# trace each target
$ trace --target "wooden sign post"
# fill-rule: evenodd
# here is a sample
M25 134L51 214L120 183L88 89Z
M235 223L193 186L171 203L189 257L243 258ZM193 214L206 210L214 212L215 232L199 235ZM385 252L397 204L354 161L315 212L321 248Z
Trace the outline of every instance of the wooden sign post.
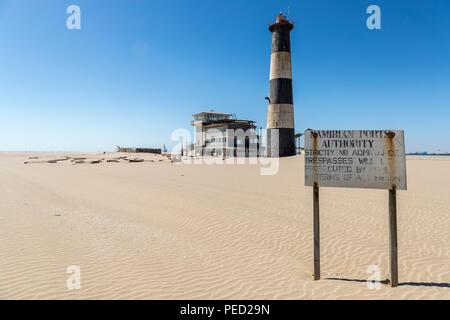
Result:
M389 222L390 256L390 281L392 287L398 287L398 256L397 233L397 216L396 193L396 189L394 186L389 192Z
M320 273L320 226L319 211L320 213L319 206L319 188L317 184L313 188L313 208L314 242L314 279L319 280L321 276Z
M319 187L341 187L352 188L385 189L389 190L389 220L390 280L392 288L398 286L398 255L397 232L397 211L396 196L397 190L407 190L406 175L406 164L403 131L377 130L361 130L357 131L347 130L306 130L305 135L305 185L313 187L313 215L314 259L314 279L318 281L321 277L320 264L320 244Z

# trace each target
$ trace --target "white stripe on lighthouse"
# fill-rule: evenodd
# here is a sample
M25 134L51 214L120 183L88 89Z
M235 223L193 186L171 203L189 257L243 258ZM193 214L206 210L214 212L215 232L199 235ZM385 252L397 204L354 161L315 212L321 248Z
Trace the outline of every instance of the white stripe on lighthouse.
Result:
M276 52L271 54L270 75L270 80L282 78L288 79L292 79L291 55L289 52L288 52Z
M292 104L271 104L268 106L267 121L267 129L285 128L294 129L294 113Z

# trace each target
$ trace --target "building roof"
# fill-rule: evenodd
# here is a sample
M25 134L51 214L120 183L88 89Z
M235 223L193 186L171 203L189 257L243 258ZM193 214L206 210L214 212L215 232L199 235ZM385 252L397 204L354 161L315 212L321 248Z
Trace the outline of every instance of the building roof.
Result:
M193 115L193 117L200 116L208 114L215 115L232 116L232 114L225 113L219 112L217 112L213 110L209 111L206 111L198 113Z
M256 127L255 124L254 126L255 121L249 120L227 119L223 119L223 120L210 121L206 122L203 123L203 126L206 127L220 126L228 124L234 124L247 126Z

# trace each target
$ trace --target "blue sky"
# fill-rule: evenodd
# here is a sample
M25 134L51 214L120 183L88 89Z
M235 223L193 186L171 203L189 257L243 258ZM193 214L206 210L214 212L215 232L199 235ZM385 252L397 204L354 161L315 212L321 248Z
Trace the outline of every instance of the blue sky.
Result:
M0 150L112 150L117 146L170 146L170 135L175 128L191 129L190 122L192 113L212 109L236 114L241 118L256 120L261 127L265 127L271 40L267 27L281 9L297 24L292 35L292 49L296 130L300 132L307 128L326 129L405 129L408 151L450 151L450 1L446 0L326 0L113 0L109 1L85 0L0 0ZM366 28L366 9L372 3L382 8L382 29L374 32ZM82 13L82 30L66 29L66 8L72 4L80 5Z

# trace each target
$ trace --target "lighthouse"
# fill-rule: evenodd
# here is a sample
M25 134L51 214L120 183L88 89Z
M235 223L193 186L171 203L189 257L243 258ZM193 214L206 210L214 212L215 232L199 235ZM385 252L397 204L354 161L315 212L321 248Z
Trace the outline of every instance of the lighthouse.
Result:
M296 155L295 139L292 79L291 50L290 41L290 33L294 29L294 25L281 13L277 16L276 23L270 25L269 30L272 34L272 43L270 69L270 78L267 117L267 157L286 157Z

